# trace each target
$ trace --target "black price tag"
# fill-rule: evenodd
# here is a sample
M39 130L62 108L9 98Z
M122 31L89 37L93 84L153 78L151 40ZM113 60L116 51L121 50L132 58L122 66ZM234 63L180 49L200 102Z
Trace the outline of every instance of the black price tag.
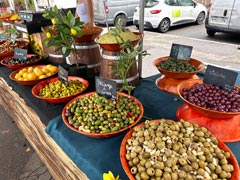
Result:
M171 49L170 53L170 57L172 57L178 59L184 60L188 60L190 59L193 47L191 46L184 45L178 44L173 43Z
M14 49L14 58L16 59L23 60L27 60L27 49L15 48Z
M229 92L231 92L232 91L237 79L238 73L231 70L226 69L210 65L207 66L207 67L203 81L205 83L213 84L218 86Z
M101 78L96 76L95 79L96 92L100 95L105 97L108 98L112 99L116 99L117 92L116 90L116 86L117 86L115 81L107 79Z
M66 85L68 84L68 71L61 66L59 64L58 69L58 79L63 83Z
M3 41L8 39L8 38L7 34L2 33L1 35L0 33L0 41Z

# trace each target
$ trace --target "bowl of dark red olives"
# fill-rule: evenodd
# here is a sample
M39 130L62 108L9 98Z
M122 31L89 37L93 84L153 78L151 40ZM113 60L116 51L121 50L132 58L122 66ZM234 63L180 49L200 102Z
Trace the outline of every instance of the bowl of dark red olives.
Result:
M162 120L148 120L130 129L123 138L120 148L120 158L122 166L125 172L130 180L151 179L157 179L174 180L187 179L191 180L196 179L222 179L235 180L239 179L239 167L236 158L228 147L214 136L204 127L200 127L196 124L192 124L183 120L177 121L161 119Z
M83 94L76 97L66 104L62 112L62 118L65 124L72 130L83 135L94 138L106 138L118 135L120 133L132 127L138 123L141 119L143 115L143 107L140 101L134 97L129 95L122 92L117 92L116 99L110 99L104 96L99 95L97 92L88 92L90 93Z
M37 64L41 59L42 61L42 57L35 54L27 54L27 58L24 60L16 58L13 56L8 57L1 60L1 64L9 68L10 69L14 69L14 70L22 68L28 66Z
M184 102L197 112L206 116L214 118L230 118L240 114L240 89L238 86L234 86L233 90L230 92L224 90L220 87L212 84L208 84L204 83L202 79L191 79L189 80L183 81L183 82L179 84L177 88L178 94Z
M162 57L158 58L153 61L153 65L159 70L159 72L169 78L178 79L186 79L190 78L195 75L199 72L204 70L205 66L201 61L191 58L188 60L180 60L172 57L166 56L167 57Z
M56 104L69 102L69 101L83 92L87 89L89 85L88 81L80 77L74 76L68 76L68 80L66 83L61 81L58 77L54 77L49 79L44 80L35 85L32 89L32 93L35 97L44 101L50 103Z

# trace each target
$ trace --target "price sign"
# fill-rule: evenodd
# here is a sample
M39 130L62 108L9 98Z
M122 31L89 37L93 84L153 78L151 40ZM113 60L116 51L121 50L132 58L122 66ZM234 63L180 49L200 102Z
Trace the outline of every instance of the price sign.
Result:
M100 95L105 97L107 98L116 99L117 92L116 91L116 82L108 79L101 78L96 76L95 79L96 92Z
M232 91L237 79L238 73L234 71L222 68L210 65L207 66L207 67L203 81L205 83L213 84L223 88L225 90L230 92Z
M2 34L4 33L0 34L0 41L3 41L7 39L8 38L7 34Z
M63 67L59 65L58 68L58 79L63 83L66 85L68 84L68 71L63 68Z
M14 58L16 59L23 60L27 60L27 49L15 48L14 49Z
M170 53L170 57L172 57L178 59L184 60L188 60L190 59L193 47L191 46L184 45L178 44L173 43L171 49Z

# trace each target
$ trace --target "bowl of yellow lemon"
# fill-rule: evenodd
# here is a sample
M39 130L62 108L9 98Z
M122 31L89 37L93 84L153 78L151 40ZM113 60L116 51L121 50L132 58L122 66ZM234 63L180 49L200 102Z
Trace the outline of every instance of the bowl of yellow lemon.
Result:
M58 70L58 67L50 64L46 65L42 65L30 66L19 69L13 72L9 75L9 78L15 81L20 84L29 86L34 85L38 83L43 80L53 76L57 74Z

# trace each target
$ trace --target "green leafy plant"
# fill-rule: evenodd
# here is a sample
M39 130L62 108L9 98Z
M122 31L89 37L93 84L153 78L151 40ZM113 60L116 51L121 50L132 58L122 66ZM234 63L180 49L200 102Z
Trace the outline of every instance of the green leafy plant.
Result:
M65 58L66 57L67 57L72 53L74 54L75 60L77 67L80 62L78 56L76 52L76 47L75 43L77 38L81 37L83 33L82 31L82 27L84 23L78 18L75 18L75 17L70 10L66 13L64 11L60 11L56 6L53 7L45 10L45 12L43 15L44 18L51 20L51 21L53 25L46 28L42 28L42 31L46 34L46 38L43 40L47 47L54 46L56 47L56 51L61 50Z
M119 22L115 24L115 29L112 29L112 36L113 34L121 49L120 52L119 58L116 62L115 60L113 65L116 67L113 71L109 72L112 73L114 73L120 77L122 79L123 83L120 89L120 91L127 91L130 96L131 92L135 87L136 86L131 85L127 80L127 75L132 66L138 62L138 61L137 57L141 55L143 57L150 54L145 50L141 50L141 46L134 46L131 40L124 41L122 37L120 35L121 32L125 31L125 28L122 27L121 22Z
M10 27L4 32L5 35L6 33L8 37L10 37L11 42L14 43L15 43L16 39L20 33L19 32L16 28L15 25L12 24L8 26Z

